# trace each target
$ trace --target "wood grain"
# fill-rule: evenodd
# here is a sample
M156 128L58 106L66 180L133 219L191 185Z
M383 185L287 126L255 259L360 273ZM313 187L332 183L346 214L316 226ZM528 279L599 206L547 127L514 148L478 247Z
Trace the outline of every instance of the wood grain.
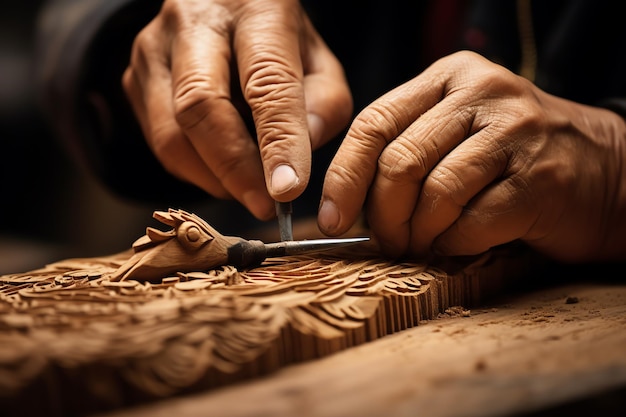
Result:
M228 265L203 271L193 267L169 268L171 257L151 257L164 275L157 277L151 272L148 280L118 279L122 270L125 274L137 253L131 250L105 257L60 260L36 271L0 276L0 399L3 410L21 415L76 415L131 406L165 398L209 390L271 374L291 364L315 360L398 333L450 313L465 315L489 295L529 270L533 257L523 252L493 251L468 262L435 266L424 262L401 262L382 259L374 244L328 253L268 259L258 268L238 270ZM177 233L150 231L150 243L165 242ZM377 381L386 384L381 375L371 375ZM141 250L146 246L146 239L139 240ZM27 401L36 396L39 402Z
M205 393L161 401L151 405L100 415L100 417L155 417L168 416L187 417L212 414L211 410L220 410L216 414L224 417L305 415L310 417L381 416L477 417L522 415L541 416L588 415L619 416L624 414L626 385L626 285L594 283L595 278L585 282L536 290L472 310L470 315L444 314L417 327L308 363L291 366L265 378Z

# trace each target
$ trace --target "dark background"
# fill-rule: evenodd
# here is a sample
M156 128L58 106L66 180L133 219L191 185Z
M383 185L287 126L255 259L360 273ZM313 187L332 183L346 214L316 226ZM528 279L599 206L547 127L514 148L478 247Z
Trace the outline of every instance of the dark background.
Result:
M147 225L154 225L151 212L168 208L126 199L112 193L92 175L71 158L46 123L38 102L34 76L34 56L37 19L44 0L24 0L19 2L3 3L0 12L0 129L1 151L0 274L22 272L42 266L46 263L70 257L99 256L128 249L134 240L143 234ZM398 2L398 7L407 8L403 12L393 11L395 18L404 16L407 22L398 22L396 31L377 31L377 22L387 19L389 8L379 2L364 1L361 16L356 20L353 7L337 7L337 2L318 0L309 9L312 20L327 42L344 64L355 98L355 113L379 95L415 75L420 66L416 45L413 54L406 54L407 42L418 44L421 26L418 21L424 3ZM176 207L196 212L225 234L238 234L242 227L261 226L236 203L218 204L208 201L197 206ZM340 141L336 141L314 155L315 167L311 184L305 196L295 202L294 219L315 214L325 169Z
M0 187L0 274L25 271L65 257L104 255L128 248L133 241L142 234L155 208L120 200L108 192L93 178L80 171L53 135L44 120L37 101L33 73L33 56L37 13L44 1L23 0L18 2L2 2L0 9Z

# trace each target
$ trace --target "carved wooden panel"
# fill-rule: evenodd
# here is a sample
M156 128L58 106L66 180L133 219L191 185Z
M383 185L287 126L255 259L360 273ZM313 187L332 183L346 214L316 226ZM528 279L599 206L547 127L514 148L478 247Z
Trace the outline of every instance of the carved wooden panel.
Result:
M492 288L502 284L503 271L510 271L511 262L488 255L453 274L418 262L403 263L386 261L378 257L374 244L333 252L267 259L260 267L238 270L228 265L209 270L171 273L152 281L112 280L118 270L133 257L132 251L105 257L62 260L38 270L0 277L0 390L4 402L10 405L44 392L63 410L99 410L221 385L271 372L291 363L314 359L418 325L421 321L434 319L451 306L474 306Z

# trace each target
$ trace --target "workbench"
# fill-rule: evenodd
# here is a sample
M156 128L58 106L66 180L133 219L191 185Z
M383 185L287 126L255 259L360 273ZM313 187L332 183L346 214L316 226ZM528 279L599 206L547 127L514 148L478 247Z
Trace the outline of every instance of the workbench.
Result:
M579 414L582 410L605 416L623 416L626 407L626 280L619 265L598 265L570 266L540 261L537 267L516 277L495 293L491 287L477 305L450 305L429 320L421 320L415 326L317 358L290 364L260 375L189 393L167 397L92 415L93 417L224 416L431 416L538 416ZM41 392L40 396L53 404L50 394ZM58 392L73 388L59 385ZM505 275L499 283L508 281Z
M580 415L584 412L606 416L622 416L626 407L626 281L605 281L607 270L595 269L584 277L558 277L555 283L537 284L473 309L470 314L447 314L411 329L307 363L290 366L271 375L213 391L106 414L99 417L222 416L313 416L317 417L358 416L449 416ZM562 271L570 273L576 269L564 267Z

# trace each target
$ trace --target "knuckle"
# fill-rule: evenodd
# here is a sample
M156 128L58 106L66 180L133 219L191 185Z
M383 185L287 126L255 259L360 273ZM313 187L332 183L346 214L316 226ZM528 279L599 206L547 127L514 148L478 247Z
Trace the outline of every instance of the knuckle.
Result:
M398 136L412 121L408 113L408 110L402 106L398 105L393 101L380 99L359 114L356 119L361 125L363 130L367 129L373 132L378 136L389 142Z
M165 0L162 5L161 10L161 14L166 16L175 15L179 13L181 11L180 0Z
M220 1L208 2L181 0L165 0L161 8L158 19L163 26L172 30L178 30L181 28L188 30L193 30L193 28L209 28L219 33L225 33L230 30L233 17L231 11L233 6L227 1Z
M134 40L132 44L130 57L129 62L129 67L134 68L145 67L147 63L146 42L141 38L146 36L142 34L144 33L146 29L143 29L137 36Z
M429 195L436 196L436 200L444 199L447 202L459 207L465 206L465 201L461 201L461 196L464 195L465 183L461 175L445 166L437 166L431 172L424 184L423 193Z
M151 23L146 26L142 29L139 32L136 36L133 42L133 52L141 52L145 48L153 44L154 38L154 32L152 29L155 23Z
M159 37L159 30L156 26L155 22L151 22L142 29L139 32L133 40L131 51L131 64L136 65L144 64L147 60L147 56L154 50L158 48L160 44Z
M129 94L134 91L135 88L134 71L132 67L128 67L124 72L122 76L121 84L123 89L126 94Z
M177 123L184 129L188 129L192 128L204 120L211 114L216 102L221 97L210 88L211 83L206 76L202 76L198 74L191 74L185 78L181 85L176 88L174 98L174 112Z
M378 166L379 173L391 181L402 183L421 183L428 173L430 169L430 160L437 161L439 158L437 150L433 145L433 149L427 149L424 143L407 140L402 138L398 138L387 146L379 159Z
M251 107L258 109L263 108L262 104L268 102L275 102L277 103L294 98L301 94L299 88L301 84L297 75L287 64L268 57L258 57L256 61L263 63L261 64L252 65L250 73L243 90L244 95Z
M356 157L363 157L367 160L369 155L379 155L384 149L389 152L393 152L394 146L388 146L394 140L397 135L398 127L398 121L393 113L390 114L384 106L375 103L361 112L354 120L351 125L346 137L355 152L360 153ZM388 160L393 162L393 159ZM388 151L385 147L387 145Z
M161 37L159 31L154 22L151 22L138 33L134 39L132 44L131 49L128 67L140 74L143 73L149 73L150 67L154 65L154 61L160 62L162 58L160 58L160 51L163 49Z
M184 2L180 0L165 0L162 5L161 9L159 13L159 17L163 20L164 24L168 26L177 26L183 15L185 15L188 8L194 6L194 3L188 3L187 5L183 5Z
M224 184L233 178L237 179L246 169L246 166L250 164L250 160L241 156L240 154L233 154L232 156L226 155L220 158L217 158L212 164L211 168L217 177L221 179Z
M264 59L262 67L258 68L253 64L251 74L245 83L242 93L257 121L257 139L265 158L270 145L281 146L288 144L290 139L297 135L298 124L291 123L295 113L293 103L299 101L304 101L302 85L296 73L283 63L277 62L273 65L269 59Z

